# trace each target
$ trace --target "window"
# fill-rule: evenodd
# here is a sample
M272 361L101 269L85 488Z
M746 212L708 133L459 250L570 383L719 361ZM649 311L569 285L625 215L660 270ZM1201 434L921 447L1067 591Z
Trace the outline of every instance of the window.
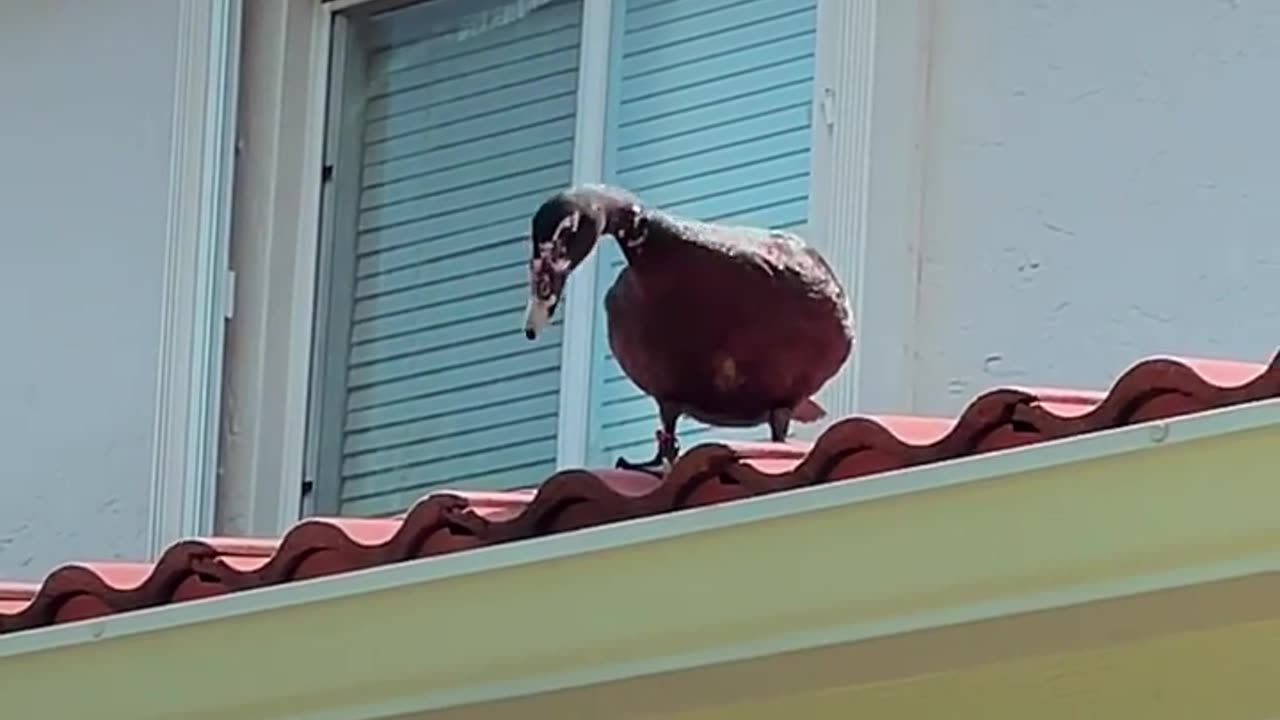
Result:
M601 300L622 263L613 241L600 243L592 312L560 315L550 331L531 345L520 330L526 297L529 219L543 198L572 183L584 0L429 0L381 11L360 3L334 16L325 162L333 167L324 195L308 441L316 474L314 509L321 514L382 515L399 512L435 487L497 489L538 484L557 468L563 323L585 323L591 373L586 379L587 463L610 466L619 454L640 460L652 453L656 408L620 372L608 351ZM605 112L603 180L629 188L656 205L691 217L801 229L807 222L817 0L614 0L612 6L607 93L585 99ZM686 448L709 430L686 418L680 430ZM764 438L764 428L714 431L718 437Z
M581 10L579 0L546 1L519 18L492 1L436 0L371 15L348 14L335 18L328 161L334 165L322 242L320 322L312 434L317 454L317 511L376 516L401 510L437 485L495 488L536 482L555 470L562 318L534 345L520 331L527 296L528 226L533 211L544 198L571 182Z
M556 393L556 460L543 417L514 465L482 465L505 444L482 445L477 411L436 402L442 413L394 418L377 428L348 426L348 415L370 417L374 385L350 373L355 334L376 326L356 311L415 297L412 286L448 282L443 262L403 261L409 246L372 252L360 228L360 208L379 203L362 197L366 168L411 167L414 153L390 157L394 137L375 138L377 121L361 109L389 97L391 77L424 76L412 105L395 107L401 117L433 118L487 96L513 98L514 89L450 86L446 78L494 66L457 64L465 45L521 76L520 38L529 50L535 25L558 13L564 45L540 44L540 52L578 43L563 55L591 58L576 68L576 105L544 94L511 111L530 125L504 134L486 134L484 112L444 127L472 133L473 147L491 145L490 163L462 164L430 121L420 128L419 170L400 177L401 213L414 204L428 216L470 187L460 173L498 187L490 211L526 192L511 177L521 169L495 159L534 156L536 126L557 126L572 158L561 157L561 182L603 180L633 186L653 201L692 215L801 228L843 275L855 302L861 340L853 362L820 397L833 418L867 405L876 410L910 406L916 264L923 231L917 212L924 186L918 151L924 119L929 3L867 0L455 0L291 0L245 4L240 85L242 150L237 156L232 251L237 301L228 328L218 502L222 528L254 534L278 534L302 514L381 514L397 512L437 487L490 488L537 485L556 465L611 464L615 456L647 454L656 420L607 357L600 299L618 268L612 241L602 242L595 271L575 273L566 299L559 387L533 362L523 370L549 385L521 385L548 416ZM449 346L426 341L400 359L403 373L443 377ZM523 242L532 200L486 240L508 240L513 264ZM411 304L400 311L400 344L442 317ZM805 94L818 115L809 119L811 142L787 145L805 131L765 121L793 121ZM508 308L513 337L500 347L555 363L521 340L519 311ZM388 281L405 277L402 293L367 294L375 268ZM415 400L378 402L407 411L452 388L440 382ZM710 438L695 422L680 426L685 448ZM764 438L763 427L713 431L711 437ZM640 152L646 126L652 131L650 166ZM432 224L425 219L394 226L403 234ZM387 470L358 469L379 452ZM519 385L477 372L494 389ZM522 396L494 394L489 402L516 404ZM385 444L359 451L356 437ZM483 291L471 281L454 279L454 287ZM324 162L334 167L330 181L319 182ZM807 181L798 176L806 153L811 170ZM503 56L496 49L502 39L516 49ZM462 290L449 290L456 304L466 301ZM441 432L463 438L457 443L439 440ZM807 205L795 189L807 185ZM795 428L801 438L819 428Z

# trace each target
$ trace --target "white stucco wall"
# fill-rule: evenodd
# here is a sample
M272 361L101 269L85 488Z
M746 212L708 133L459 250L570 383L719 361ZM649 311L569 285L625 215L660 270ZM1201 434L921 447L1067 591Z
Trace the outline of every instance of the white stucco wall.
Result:
M32 579L68 559L141 558L146 555L164 239L167 204L174 83L177 4L158 0L6 0L0 10L0 210L3 259L0 263L0 460L0 579Z
M1280 343L1280 96L1280 3L1269 0L950 0L934 3L924 154L923 244L915 335L915 409L952 412L983 388L1000 383L1103 386L1135 359L1152 352L1267 359Z

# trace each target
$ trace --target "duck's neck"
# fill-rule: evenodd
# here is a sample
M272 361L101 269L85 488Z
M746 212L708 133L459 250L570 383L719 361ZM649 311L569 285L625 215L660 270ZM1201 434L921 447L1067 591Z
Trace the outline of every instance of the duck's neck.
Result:
M648 222L649 218L644 208L638 205L628 205L624 207L610 208L606 214L606 234L611 235L615 240L629 266L641 271L658 266L667 252L669 244L663 236L654 232Z
M645 209L638 198L626 190L602 185L588 185L576 189L575 194L586 204L595 208L603 220L603 227L599 234L612 236L616 240L623 255L629 265L641 268L651 265L663 254L660 239L645 229Z

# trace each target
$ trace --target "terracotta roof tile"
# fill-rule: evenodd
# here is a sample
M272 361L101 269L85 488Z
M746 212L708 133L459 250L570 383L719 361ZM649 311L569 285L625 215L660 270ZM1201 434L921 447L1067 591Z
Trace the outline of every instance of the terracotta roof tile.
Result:
M310 518L297 523L280 539L223 538L189 539L170 546L155 564L75 563L56 568L39 584L0 584L0 633L199 598L608 523L817 484L855 479L881 472L1257 400L1280 397L1280 351L1268 365L1204 359L1149 358L1129 368L1104 392L1046 388L999 388L978 396L955 418L908 416L849 417L833 424L813 443L705 443L686 452L663 482L646 474L615 470L567 470L544 480L535 488L505 492L438 492L422 499L405 514L388 519Z

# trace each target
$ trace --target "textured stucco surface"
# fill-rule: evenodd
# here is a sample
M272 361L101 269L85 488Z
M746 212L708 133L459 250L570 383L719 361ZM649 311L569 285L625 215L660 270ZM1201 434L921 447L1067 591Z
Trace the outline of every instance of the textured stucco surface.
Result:
M42 575L56 564L74 558L142 558L146 553L164 239L167 202L178 4L159 0L58 0L6 0L0 8L0 209L3 220L3 259L0 263L0 458L0 578L29 579Z
M1178 353L1266 360L1280 341L1280 95L1273 90L1280 75L1280 3L1263 0L959 0L935 3L926 147L923 250L916 331L915 402L918 410L953 411L983 388L998 382L1098 386L1143 354Z

